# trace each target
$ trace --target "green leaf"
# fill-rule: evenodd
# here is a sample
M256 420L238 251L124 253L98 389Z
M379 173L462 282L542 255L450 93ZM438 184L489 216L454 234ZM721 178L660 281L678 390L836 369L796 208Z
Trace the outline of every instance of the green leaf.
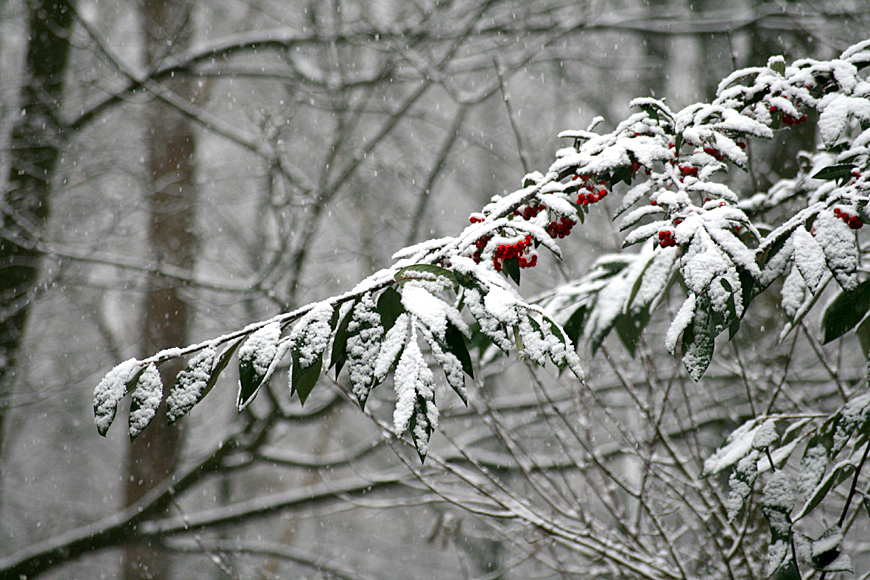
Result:
M633 173L630 166L621 166L615 170L610 178L609 183L611 189L620 182L624 182L629 185L631 184Z
M382 322L385 333L389 331L393 326L398 318L405 310L401 302L401 295L393 286L389 286L381 295L378 300L376 308L381 317Z
M219 376L228 365L233 355L245 339L241 338L227 348L219 357L217 363L212 371L205 388L201 393L200 397L198 402L205 398L215 386L219 377Z
M292 355L293 360L291 378L291 394L297 393L303 406L317 382L321 374L323 360L321 355L316 358L313 363L306 367L301 367L298 349L294 349Z
M409 281L413 280L422 279L427 280L433 277L440 277L448 279L453 285L457 285L458 281L454 273L450 270L434 264L416 264L400 269L395 276L396 281L403 285ZM415 276L415 273L422 274L429 274L432 276Z
M585 305L582 305L573 312L563 327L567 335L572 341L575 344L579 343L579 340L582 334L588 309Z
M851 176L852 171L856 168L851 164L836 164L823 168L810 177L813 179L826 180L848 180Z
M337 379L347 359L347 353L346 349L347 343L347 336L348 327L353 317L354 308L358 301L354 301L351 305L346 314L341 320L334 335L332 349L330 359L330 368L335 367L335 377Z
M465 337L461 331L453 324L448 321L445 337L446 345L449 351L460 361L463 370L467 375L473 379L474 375L472 361L465 342Z
M828 306L823 314L822 325L824 332L824 339L822 343L826 344L840 337L860 322L870 309L870 279L859 284L853 292L841 292Z
M790 559L776 570L774 574L770 576L769 580L803 580L792 560Z
M278 347L281 331L279 323L272 321L249 336L239 352L239 390L237 398L237 406L240 412L253 400L261 387L274 370L274 362L280 351Z
M503 271L509 275L514 281L518 286L520 283L520 278L521 276L518 258L511 258L503 260L502 265Z
M409 427L409 431L422 464L428 454L429 444L433 430L433 426L429 419L429 405L435 405L434 400L430 401L422 396L417 395L415 401L414 410L410 418Z
M633 359L635 355L637 346L643 331L650 319L651 315L647 309L638 310L623 314L617 318L615 325L618 337L629 352Z

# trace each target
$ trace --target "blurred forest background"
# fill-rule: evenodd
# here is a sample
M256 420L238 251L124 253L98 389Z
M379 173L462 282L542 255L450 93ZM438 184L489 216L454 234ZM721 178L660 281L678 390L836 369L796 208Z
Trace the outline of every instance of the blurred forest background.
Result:
M672 109L713 97L718 81L736 68L764 64L769 56L832 58L870 31L870 4L865 0L797 1L773 0L323 0L0 0L0 189L3 193L0 245L0 577L91 578L607 578L752 577L764 568L767 540L764 521L725 524L726 479L697 480L701 464L729 432L748 418L771 411L835 410L865 379L865 359L840 343L823 349L811 325L778 344L781 322L773 304L758 300L734 342L719 351L704 380L695 384L658 345L678 302L661 310L634 359L612 338L594 358L580 345L590 389L518 361L494 360L478 367L468 409L451 393L439 393L442 421L425 465L382 427L392 408L392 389L376 389L364 415L347 396L343 375L316 391L304 407L289 398L285 371L242 415L235 412L233 371L226 372L207 399L175 427L156 420L132 446L122 426L99 438L93 425L92 388L109 368L127 358L193 342L351 288L405 245L458 232L491 196L518 188L524 173L549 167L562 129L584 128L599 114L609 127L625 117L634 96L666 97ZM595 258L621 247L608 198L567 243L564 263L548 259L524 277L522 293L530 297L582 275ZM747 196L796 171L796 151L814 147L811 129L754 148L752 173L736 177ZM856 570L868 570L868 538L853 529L847 536Z

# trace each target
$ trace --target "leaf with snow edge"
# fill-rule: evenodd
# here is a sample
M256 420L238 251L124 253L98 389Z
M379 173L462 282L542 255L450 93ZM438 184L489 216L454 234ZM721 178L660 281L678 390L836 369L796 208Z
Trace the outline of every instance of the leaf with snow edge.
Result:
M840 337L859 323L870 309L870 279L859 284L853 292L841 292L826 306L822 318L822 327L824 331L823 345Z
M854 433L859 428L863 430L868 424L868 419L870 419L870 393L866 393L846 403L835 415L832 442L829 452L831 458L836 457L845 446Z
M784 281L781 292L781 305L787 317L790 321L794 321L795 316L801 307L805 302L807 287L804 279L797 267L793 267Z
M412 281L404 286L401 299L403 308L428 328L439 340L444 341L448 321L458 321L459 324L463 324L458 310L433 294L426 288Z
M859 257L855 234L845 222L834 215L832 211L826 210L820 212L815 222L815 239L824 252L828 267L841 287L848 292L852 291L858 286L857 273Z
M354 311L361 298L355 301L350 305L339 323L333 336L332 348L329 368L336 368L335 377L337 379L348 358L348 328L354 316ZM372 304L374 304L370 294L366 293L363 298L367 297ZM378 325L380 320L378 317Z
M729 494L727 502L727 521L732 524L750 496L758 474L757 462L758 460L758 452L754 450L739 461L734 471L729 478Z
M800 494L808 497L821 481L825 474L829 460L829 451L833 441L831 423L826 422L808 441L801 460L797 486Z
M836 464L833 469L823 477L808 496L805 503L797 515L795 516L794 521L797 521L810 513L821 503L831 490L853 476L856 470L856 466L848 459Z
M642 206L633 210L627 214L620 220L619 229L621 231L633 226L646 216L654 214L660 214L664 212L663 208L659 206L648 205L646 206Z
M322 354L317 356L313 361L306 365L303 361L301 352L296 348L292 349L292 360L291 383L290 387L291 395L294 393L298 395L303 406L319 378L323 363Z
M521 358L528 358L536 364L542 366L546 364L549 348L540 325L525 312L521 310L519 312L519 321L517 327L521 340L522 348L519 354Z
M167 407L167 421L170 425L188 413L203 397L214 367L216 352L213 347L207 346L193 357L178 375L166 399Z
M94 421L100 435L105 436L115 417L118 405L126 394L135 384L135 380L142 369L141 362L133 357L115 366L100 382L95 389L93 406L95 416Z
M812 179L827 180L839 181L848 180L851 176L852 172L855 168L855 166L851 164L835 164L821 169L811 176Z
M843 538L843 533L841 527L835 525L825 531L817 540L813 540L807 536L797 531L794 535L794 544L797 557L805 564L815 570L828 573L839 572L853 572L850 558L840 550Z
M723 446L718 449L714 454L705 461L703 469L699 477L706 478L732 466L738 462L752 451L752 443L760 422L758 418L749 420L728 435Z
M248 338L238 351L239 363L239 390L237 398L237 407L240 412L253 400L263 384L269 377L274 369L273 363L279 352L278 345L281 334L281 325L277 322L271 322L255 332Z
M224 350L219 357L209 378L206 386L200 396L200 401L206 397L216 385L220 374L225 370L236 351L239 347L244 342L244 338L240 338Z
M381 347L384 330L373 298L370 294L366 294L356 303L346 317L348 324L346 328L346 353L348 372L351 383L351 388L360 405L364 410L366 401L371 391L377 383L375 375L375 365Z
M827 268L824 251L817 241L815 237L802 227L797 227L791 237L792 254L795 266L799 271L810 291L814 293L818 290L820 283Z
M756 429L752 442L752 448L758 450L763 450L773 445L780 439L776 429L776 419L768 419Z
M512 348L513 344L506 331L504 324L487 309L484 298L479 289L475 288L465 293L465 303L472 315L476 320L480 327L481 333L485 336L502 351L506 353Z
M132 441L143 431L156 415L159 406L162 400L163 386L159 371L154 363L149 363L140 374L136 388L132 393L129 417L129 435Z
M380 296L377 303L377 310L380 315L385 332L388 332L393 326L401 314L405 312L402 302L401 294L392 286L388 286Z
M432 357L435 361L444 371L447 382L467 406L467 390L465 386L465 382L463 368L463 364L457 356L443 343L436 338L432 334L426 327L422 327L421 330L427 343L429 344ZM459 333L460 341L463 336Z
M402 312L396 320L394 325L387 331L375 361L374 370L374 380L376 384L382 382L389 372L403 348L408 340L411 329L412 321L411 317L408 313Z
M651 191L656 184L652 181L646 181L633 187L623 196L622 200L615 213L615 217L617 217L626 211Z
M431 435L437 425L438 415L438 410L433 398L431 401L419 395L416 397L414 410L409 422L409 429L421 462L424 462L429 450L429 446Z
M693 321L695 312L696 301L695 294L690 292L674 318L666 334L665 343L666 348L671 355L675 354L676 344L680 337Z
M641 309L652 312L665 297L677 270L677 262L680 252L679 248L675 247L656 248L636 280L626 305L626 312Z

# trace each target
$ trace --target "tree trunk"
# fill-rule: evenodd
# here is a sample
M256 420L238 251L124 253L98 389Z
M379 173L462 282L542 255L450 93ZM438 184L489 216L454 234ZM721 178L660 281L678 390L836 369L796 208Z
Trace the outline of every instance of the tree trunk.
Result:
M152 258L155 262L191 270L194 265L196 249L195 218L197 191L195 176L195 137L191 121L161 101L155 100L146 106L146 141L148 165L147 203L149 210L148 240ZM161 406L158 415L146 430L130 445L127 458L126 505L134 503L158 483L171 474L177 465L182 442L182 430L179 425L168 427L165 420L165 406ZM149 353L188 342L189 308L178 282L153 274L148 277L141 322L144 332L143 352ZM174 1L149 0L141 3L146 65L151 66L164 56L167 50L183 50L190 42L189 4L184 0ZM169 555L148 542L126 546L124 555L123 576L126 580L163 579L170 577ZM164 85L180 97L189 100L193 90L188 79L176 77ZM176 365L166 364L160 367L164 384L169 387L180 368Z
M34 0L29 3L28 43L20 96L20 114L12 128L7 187L3 192L2 227L0 234L0 453L2 453L4 420L9 411L16 377L15 368L32 298L39 277L40 253L35 246L45 232L49 213L49 200L52 180L57 162L64 144L64 127L61 118L64 77L70 50L69 36L73 20L72 0Z

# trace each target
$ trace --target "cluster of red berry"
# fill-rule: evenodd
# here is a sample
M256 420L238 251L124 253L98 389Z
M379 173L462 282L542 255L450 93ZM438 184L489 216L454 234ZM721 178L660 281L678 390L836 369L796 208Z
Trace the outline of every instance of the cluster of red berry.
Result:
M578 192L577 204L582 205L588 205L597 202L607 196L607 186L605 181L593 181L593 175L589 174L575 175L571 180L580 180L584 182L578 191L584 189L589 193Z
M842 220L852 229L859 229L863 226L863 222L859 216L842 210L839 208L834 208L833 213Z
M663 230L658 232L659 244L662 248L664 248L677 245L675 238L674 232L670 230Z
M713 157L718 161L723 161L724 157L720 152L713 148L708 146L703 149L704 152Z
M566 237L570 234L571 230L575 224L570 218L562 216L558 221L551 221L546 228L547 233L549 234L551 238L562 238Z
M532 238L528 234L525 238L513 244L502 244L497 247L494 256L494 267L496 271L501 271L503 266L503 261L515 258L517 258L519 267L524 268L534 267L537 263L537 255L533 254L527 258L526 255L532 243Z
M802 114L800 118L791 117L789 114L783 113L782 123L786 125L791 126L800 124L807 121L807 116ZM776 113L779 110L774 106L770 106L768 111L772 114Z
M697 178L699 169L695 166L684 165L680 165L678 168L680 173L682 177L691 176Z
M542 204L537 204L535 205L527 206L521 211L518 209L514 210L514 215L522 217L522 219L527 221L534 218L542 211L546 210L546 205Z

